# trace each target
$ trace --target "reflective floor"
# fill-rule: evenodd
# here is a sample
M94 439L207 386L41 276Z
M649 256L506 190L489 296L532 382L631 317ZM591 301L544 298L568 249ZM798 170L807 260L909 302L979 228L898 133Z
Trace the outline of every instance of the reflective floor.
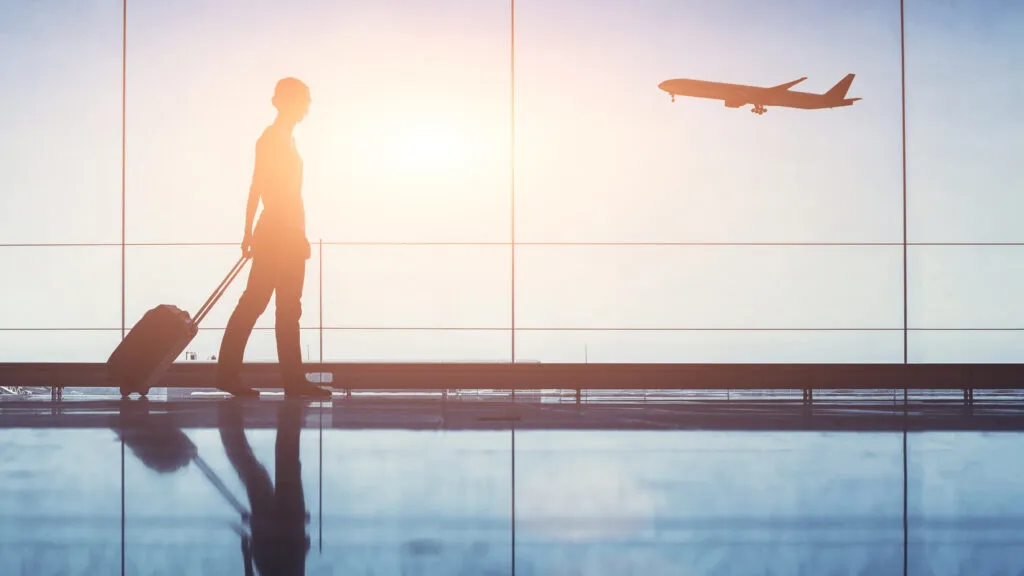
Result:
M998 407L967 412L957 407L914 409L905 429L834 430L834 411L852 420L877 421L876 409L757 405L622 406L599 417L571 405L564 409L584 419L567 426L569 416L535 417L537 405L507 402L461 404L439 420L437 403L388 401L309 404L266 398L256 401L206 399L181 402L0 402L0 573L4 575L190 574L525 575L1024 575L1024 447L1020 409ZM746 426L695 427L713 411L745 414ZM1003 413L1001 432L989 432L974 425L987 409Z

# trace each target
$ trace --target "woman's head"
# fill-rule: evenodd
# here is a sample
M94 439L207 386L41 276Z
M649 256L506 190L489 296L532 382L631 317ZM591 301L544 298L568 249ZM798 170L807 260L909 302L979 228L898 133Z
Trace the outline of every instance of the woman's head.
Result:
M311 102L310 91L307 85L295 78L290 77L280 80L276 85L272 102L280 115L296 122L300 121L306 116Z

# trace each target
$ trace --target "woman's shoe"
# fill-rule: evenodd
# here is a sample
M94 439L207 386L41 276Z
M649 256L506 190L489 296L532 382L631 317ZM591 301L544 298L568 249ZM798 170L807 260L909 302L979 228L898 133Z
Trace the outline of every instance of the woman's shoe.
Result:
M332 398L332 391L327 389L321 388L305 382L285 385L285 396L288 398L327 399Z

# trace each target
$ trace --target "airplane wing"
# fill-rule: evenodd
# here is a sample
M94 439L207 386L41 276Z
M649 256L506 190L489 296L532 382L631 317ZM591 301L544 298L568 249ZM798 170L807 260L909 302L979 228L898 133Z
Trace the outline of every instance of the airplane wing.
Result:
M771 87L770 90L777 90L782 91L787 90L792 87L802 82L808 78L806 77L802 77L798 79L790 82Z
M740 89L733 89L727 93L723 99L726 107L733 108L737 108L753 101L750 92Z

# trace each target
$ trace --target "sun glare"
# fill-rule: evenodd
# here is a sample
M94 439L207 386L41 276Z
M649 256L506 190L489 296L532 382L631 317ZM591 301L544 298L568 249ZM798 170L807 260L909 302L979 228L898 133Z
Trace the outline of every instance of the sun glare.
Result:
M464 138L454 127L433 125L425 123L420 125L408 126L394 134L394 146L395 158L401 166L417 170L445 171L453 169L466 160L466 148Z
M344 234L375 238L381 235L448 237L478 234L486 225L481 218L466 218L466 214L490 209L492 193L506 182L508 139L503 132L508 120L468 104L434 99L407 102L390 98L364 99L355 104L333 105L327 97L310 115L297 138L305 163L310 229L334 238ZM357 224L335 227L356 212L367 215Z

